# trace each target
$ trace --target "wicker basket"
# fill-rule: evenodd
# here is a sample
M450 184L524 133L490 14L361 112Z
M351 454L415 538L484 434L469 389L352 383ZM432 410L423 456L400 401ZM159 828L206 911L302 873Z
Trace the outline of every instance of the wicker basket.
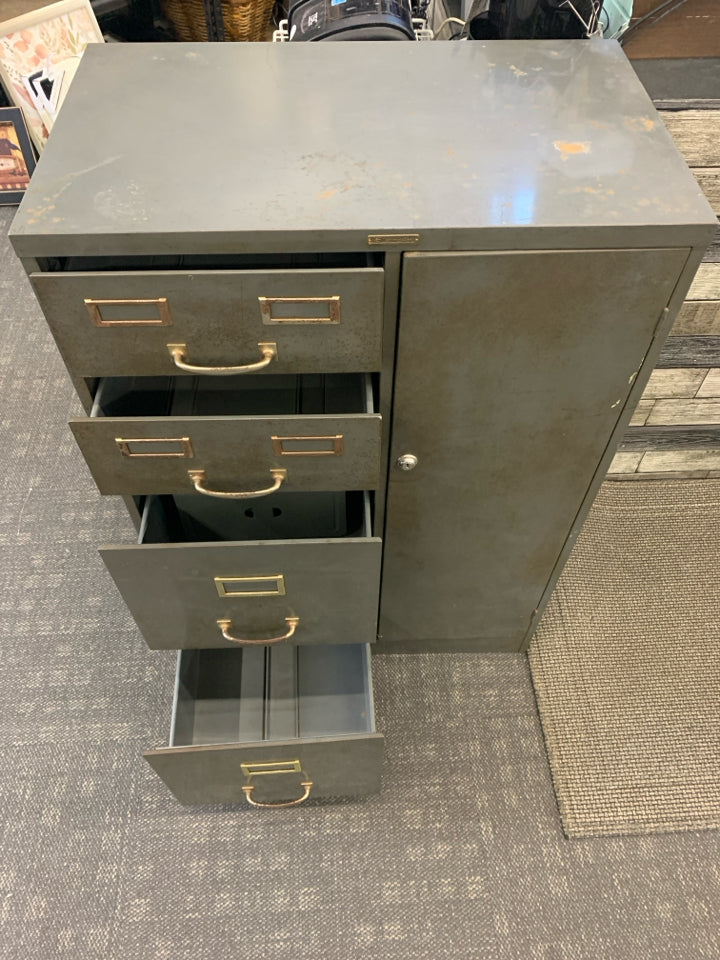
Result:
M222 0L222 8L226 41L261 41L269 39L273 0ZM208 37L205 10L203 0L161 0L165 15L172 25L180 41L207 41Z

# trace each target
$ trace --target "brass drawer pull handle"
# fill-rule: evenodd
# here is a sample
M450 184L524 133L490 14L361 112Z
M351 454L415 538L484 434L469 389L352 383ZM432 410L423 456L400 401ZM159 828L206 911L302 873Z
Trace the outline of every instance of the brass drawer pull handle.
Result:
M181 370L192 373L212 375L230 375L256 372L265 368L278 357L277 344L273 342L257 343L263 359L249 364L233 366L203 366L193 365L187 362L187 344L167 344L167 348L174 363Z
M255 785L245 785L241 788L245 794L248 803L255 807L262 808L279 808L296 806L304 802L309 797L311 789L313 785L313 781L304 781L300 784L304 789L303 795L295 800L282 802L263 802L254 800L251 795Z
M272 486L259 490L234 492L211 490L206 487L207 477L205 470L196 470L188 471L188 475L196 491L205 495L221 498L236 499L244 499L255 498L269 495L279 490L282 484L287 478L287 469L273 468L269 471L274 480Z
M275 775L283 775L295 773L299 773L307 778L307 774L303 771L300 760L291 760L289 761L254 762L241 763L241 769L248 781L242 788L248 802L252 805L258 807L288 807L298 805L306 800L313 785L313 781L306 779L300 783L305 790L302 796L293 801L275 802L263 802L253 800L251 794L255 786L250 782L254 776Z
M299 617L286 617L285 621L288 626L286 633L280 636L259 640L251 640L239 638L232 635L228 632L233 628L233 621L226 619L218 620L217 623L222 633L223 638L227 641L243 645L267 645L281 642L292 638L299 623Z

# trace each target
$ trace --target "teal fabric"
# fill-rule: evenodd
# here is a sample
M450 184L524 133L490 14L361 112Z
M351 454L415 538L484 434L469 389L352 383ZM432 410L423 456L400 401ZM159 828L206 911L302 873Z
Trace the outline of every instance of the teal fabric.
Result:
M603 9L601 16L601 21L604 27L603 32L604 39L618 39L628 28L632 14L633 4L633 0L604 0Z

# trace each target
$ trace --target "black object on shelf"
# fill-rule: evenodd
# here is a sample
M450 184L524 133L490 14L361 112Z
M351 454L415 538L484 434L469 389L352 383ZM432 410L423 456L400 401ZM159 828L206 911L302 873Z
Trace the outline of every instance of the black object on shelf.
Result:
M104 36L116 42L140 43L157 41L162 42L174 39L164 24L158 0L91 0L91 6Z
M476 0L471 9L467 22L468 39L484 40L491 39L578 39L588 36L587 25L596 22L602 8L602 0Z
M300 0L290 6L288 19L289 41L402 40L414 40L415 36L412 24L412 14L410 0Z

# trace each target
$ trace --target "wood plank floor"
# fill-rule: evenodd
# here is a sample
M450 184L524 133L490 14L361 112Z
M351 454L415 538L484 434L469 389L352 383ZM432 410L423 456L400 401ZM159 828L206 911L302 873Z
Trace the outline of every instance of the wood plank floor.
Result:
M608 479L621 480L678 477L720 477L720 230L714 244L709 248L669 336L608 473ZM696 70L693 61L663 61L673 67L666 71L661 60L655 65L642 61L638 72L653 99L666 126L714 210L720 215L720 83L720 59L700 62ZM720 49L720 20L716 45ZM707 100L698 95L703 92L703 77ZM632 56L630 41L625 50Z

